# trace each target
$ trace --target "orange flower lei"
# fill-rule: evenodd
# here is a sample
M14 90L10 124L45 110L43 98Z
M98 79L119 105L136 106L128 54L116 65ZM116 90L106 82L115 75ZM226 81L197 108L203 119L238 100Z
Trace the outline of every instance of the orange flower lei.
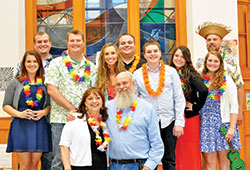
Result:
M138 104L136 100L134 100L132 105L130 106L131 110L128 115L128 117L124 120L123 124L121 124L121 120L123 111L119 109L116 114L116 121L120 130L122 130L120 129L127 130L125 129L129 126L131 119L132 121L132 113L130 112L134 112L136 110L137 104Z
M149 79L148 74L148 72L146 64L143 64L142 67L142 71L144 83L146 89L149 95L153 96L155 97L160 95L163 91L163 89L165 85L165 64L163 60L160 60L160 64L161 64L160 68L159 79L159 84L157 90L155 91L151 88Z
M136 54L135 55L135 59L131 67L130 67L128 71L132 73L136 70L137 66L138 65L140 60L140 56Z

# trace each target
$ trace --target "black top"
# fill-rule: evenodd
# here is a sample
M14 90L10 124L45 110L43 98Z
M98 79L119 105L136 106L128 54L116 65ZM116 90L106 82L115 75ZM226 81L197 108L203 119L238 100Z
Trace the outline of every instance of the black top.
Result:
M79 167L73 166L72 165L72 170L107 170L107 163L106 152L102 152L98 150L97 151L97 146L95 141L95 137L96 135L88 123L89 132L90 132L91 141L91 145L92 161L92 166ZM102 136L102 141L104 141L103 131L101 127L99 130L101 138Z
M199 115L199 112L201 108L202 108L205 103L208 94L208 90L207 88L204 84L202 79L195 75L196 76L191 76L189 81L191 84L191 91L190 96L186 97L186 101L187 101L193 104L193 111L187 111L185 108L185 114L186 118L190 118L194 116Z
M146 61L142 56L140 60L140 61L137 66L136 70L140 68L142 65L142 64L146 63ZM133 60L129 63L128 64L124 62L124 63L126 70L130 70L129 69L132 65L135 59L134 57L134 60Z

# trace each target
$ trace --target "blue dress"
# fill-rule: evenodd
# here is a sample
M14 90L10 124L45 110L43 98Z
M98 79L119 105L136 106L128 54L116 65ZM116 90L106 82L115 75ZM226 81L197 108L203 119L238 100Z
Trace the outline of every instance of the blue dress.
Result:
M225 137L220 131L220 127L224 125L228 131L230 124L229 122L225 123L222 123L222 121L220 111L220 98L218 101L214 100L209 97L207 97L205 105L203 107L200 112L201 127L200 132L200 148L201 152L212 152L226 150L230 150L229 146L226 140L225 141ZM237 125L236 123L235 133L233 138L231 142L236 150L240 149L241 147L239 135L239 130ZM215 91L210 91L209 89L209 94L211 93L215 93Z
M8 143L7 147L6 152L47 152L52 151L52 145L51 136L50 125L47 121L47 117L42 117L39 121L18 118L14 117L11 123L8 140ZM32 108L26 104L26 98L25 100L24 90L22 90L19 101L18 106L18 111L23 111L27 109L36 110L42 110L45 100L45 94L43 90L43 96L40 102L37 107L35 106ZM37 89L37 85L30 85L32 99L34 101Z

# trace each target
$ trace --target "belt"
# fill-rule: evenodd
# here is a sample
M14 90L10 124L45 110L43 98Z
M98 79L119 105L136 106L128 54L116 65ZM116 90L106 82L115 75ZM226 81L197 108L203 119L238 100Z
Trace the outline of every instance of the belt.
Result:
M110 161L118 164L122 164L137 163L143 163L141 162L146 161L146 159L121 159L123 160L110 159Z

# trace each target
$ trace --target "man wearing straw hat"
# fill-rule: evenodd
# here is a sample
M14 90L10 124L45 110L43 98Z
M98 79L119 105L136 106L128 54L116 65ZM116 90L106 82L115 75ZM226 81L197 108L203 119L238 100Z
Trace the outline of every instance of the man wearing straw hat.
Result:
M220 51L224 61L225 71L226 69L227 74L231 76L235 83L237 87L238 98L239 106L238 121L237 119L238 124L242 124L243 112L243 99L244 91L243 86L244 84L240 68L238 62L234 60L231 56L227 55L221 48L222 41L225 36L232 31L231 30L231 29L223 24L210 22L204 22L203 24L199 25L197 30L196 32L206 40L207 51ZM202 70L202 67L204 58L202 59L198 59L197 68Z

